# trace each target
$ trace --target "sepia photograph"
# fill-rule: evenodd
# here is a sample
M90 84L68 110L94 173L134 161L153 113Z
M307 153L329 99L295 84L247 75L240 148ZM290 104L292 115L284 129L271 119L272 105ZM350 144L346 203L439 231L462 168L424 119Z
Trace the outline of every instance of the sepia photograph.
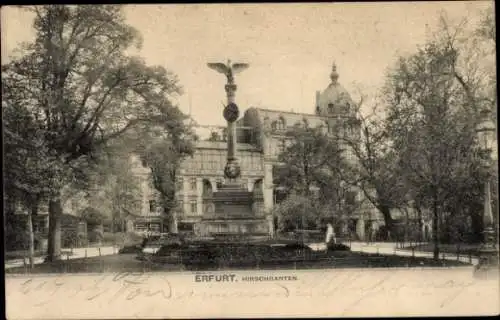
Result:
M495 5L493 1L424 1L420 2L363 2L226 4L15 5L1 7L1 25L4 247L6 319L51 319L344 317L443 316L498 315L500 311L497 98Z

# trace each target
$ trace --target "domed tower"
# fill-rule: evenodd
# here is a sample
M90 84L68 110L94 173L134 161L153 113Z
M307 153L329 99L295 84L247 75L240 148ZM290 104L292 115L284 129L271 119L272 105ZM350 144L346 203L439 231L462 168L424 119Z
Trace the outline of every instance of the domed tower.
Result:
M331 82L323 92L316 91L316 114L320 116L331 117L344 117L351 116L353 112L353 106L354 104L348 92L338 82L339 75L337 72L337 67L335 63L333 63L330 76Z

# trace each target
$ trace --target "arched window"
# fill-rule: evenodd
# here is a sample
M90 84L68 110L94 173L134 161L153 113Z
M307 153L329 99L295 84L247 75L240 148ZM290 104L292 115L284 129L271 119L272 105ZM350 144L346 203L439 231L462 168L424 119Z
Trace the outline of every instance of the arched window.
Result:
M263 180L261 179L259 179L255 181L252 192L257 195L261 195L263 192Z
M212 197L212 186L210 181L206 179L203 179L203 197Z
M224 179L222 178L218 178L216 184L217 189L219 189L223 186L224 182Z
M149 200L149 212L154 212L156 209L155 204L155 200Z
M213 203L207 203L205 206L205 212L208 213L214 213L215 211L215 207Z

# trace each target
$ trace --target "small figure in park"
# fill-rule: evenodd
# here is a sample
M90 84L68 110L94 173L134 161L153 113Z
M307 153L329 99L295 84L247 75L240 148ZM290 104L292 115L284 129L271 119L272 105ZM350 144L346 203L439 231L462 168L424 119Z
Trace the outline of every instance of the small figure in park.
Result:
M335 232L334 231L333 227L331 223L328 223L327 226L325 242L327 244L331 243L336 244Z

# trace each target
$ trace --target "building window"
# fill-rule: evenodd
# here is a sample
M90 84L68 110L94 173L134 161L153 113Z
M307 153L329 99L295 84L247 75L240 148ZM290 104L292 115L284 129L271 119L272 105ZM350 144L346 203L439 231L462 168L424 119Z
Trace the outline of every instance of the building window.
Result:
M149 230L153 232L160 232L160 224L158 223L150 223L149 226Z
M285 122L284 118L282 117L280 117L278 121L278 130L284 130L286 125Z
M180 212L183 212L184 210L183 206L184 206L183 200L178 200L178 204L177 207L178 207Z
M277 122L275 121L273 121L271 125L271 127L273 131L276 130L277 130Z
M155 212L156 210L156 201L154 200L150 200L149 203L149 208L150 212Z
M191 190L196 190L197 188L197 183L196 178L192 178L190 182Z
M218 178L216 182L216 186L218 190L219 189L223 186L224 180L222 178Z
M282 139L281 141L280 139L279 146L279 153L281 154L285 152L286 148L286 144L284 139Z
M179 177L177 180L176 186L177 190L182 192L183 188L183 183L184 181L182 177Z
M197 202L195 201L191 201L190 206L190 213L193 214L197 214Z
M143 159L141 159L141 161L142 167L146 168L147 166L147 162Z
M329 103L328 105L328 109L329 113L333 113L334 111L334 107L333 103Z
M194 231L194 223L179 222L178 225L178 230L181 231L189 232L190 231Z
M264 125L264 128L267 129L269 128L269 124L270 120L269 117L266 116L263 121Z
M137 222L134 227L134 229L138 232L143 232L147 231L148 227L149 226L145 223L139 222Z
M347 102L345 106L345 111L348 112L350 111L350 108L351 106L349 102Z
M205 207L206 214L207 213L214 213L215 209L214 211L214 204L212 203L207 203Z

